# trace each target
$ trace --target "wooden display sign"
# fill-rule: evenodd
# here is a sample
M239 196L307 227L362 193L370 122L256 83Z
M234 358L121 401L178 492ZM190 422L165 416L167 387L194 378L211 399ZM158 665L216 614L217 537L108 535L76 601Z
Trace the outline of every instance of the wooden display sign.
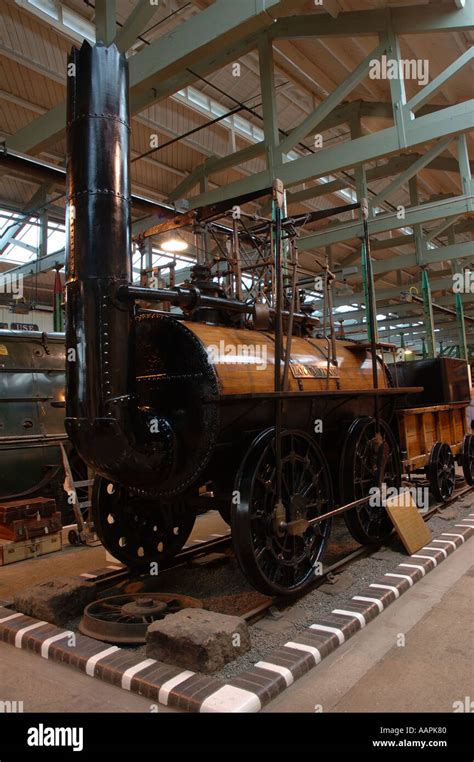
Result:
M432 535L431 531L423 519L409 491L407 490L394 497L389 498L386 503L386 510L408 554L412 555L432 540Z

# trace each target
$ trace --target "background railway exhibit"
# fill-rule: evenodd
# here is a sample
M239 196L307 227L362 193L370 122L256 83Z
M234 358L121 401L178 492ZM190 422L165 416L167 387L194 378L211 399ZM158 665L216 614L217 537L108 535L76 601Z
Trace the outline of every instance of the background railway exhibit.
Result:
M0 15L0 757L7 760L19 754L104 754L104 738L114 734L122 752L156 753L189 745L228 745L237 728L231 714L247 714L237 745L263 745L279 735L276 714L295 724L283 743L320 753L342 750L381 755L387 748L471 760L467 721L474 708L473 640L474 426L473 66L474 0L94 0L2 0ZM217 714L213 732L196 715Z

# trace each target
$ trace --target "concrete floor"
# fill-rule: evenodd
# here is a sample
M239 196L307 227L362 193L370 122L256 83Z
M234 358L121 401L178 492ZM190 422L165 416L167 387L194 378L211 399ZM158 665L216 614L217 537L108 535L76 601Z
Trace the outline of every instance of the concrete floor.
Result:
M474 540L472 539L419 582L365 629L355 636L263 710L267 712L312 712L316 711L336 712L453 712L453 702L474 696L474 665L472 657L474 642ZM398 646L400 635L405 637L405 646Z
M268 706L264 712L314 712L316 707L325 712L423 712L452 712L454 701L474 696L474 681L472 657L473 641L474 568L473 563L474 540L471 539L373 622ZM96 680L92 689L90 678L67 667L48 661L0 642L0 700L24 701L24 711L119 712L148 712L157 710L148 700ZM405 635L405 647L396 646L400 634ZM174 711L160 706L159 713Z
M132 693L96 680L65 666L42 659L38 656L0 642L0 700L23 701L23 712L71 712L75 713L96 712L145 712L156 711L149 700Z

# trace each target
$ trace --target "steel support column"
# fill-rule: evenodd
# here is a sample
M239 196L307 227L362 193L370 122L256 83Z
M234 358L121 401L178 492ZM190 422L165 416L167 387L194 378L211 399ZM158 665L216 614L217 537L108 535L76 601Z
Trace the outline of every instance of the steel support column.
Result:
M425 320L425 327L427 344L428 356L434 358L436 355L436 347L434 331L434 320L430 285L428 272L423 269L422 276L422 286L423 304Z
M272 43L267 36L262 36L258 48L261 83L262 105L263 118L264 122L265 150L267 165L272 181L276 179L282 160L282 154L279 144L278 113L277 108L274 71L274 64Z
M466 134L461 134L457 140L457 152L459 165L459 169L462 189L465 194L472 196L474 191L473 186ZM470 210L474 212L474 207Z
M465 324L463 304L460 293L456 293L455 296L456 318L459 332L459 354L461 359L468 359L468 355Z

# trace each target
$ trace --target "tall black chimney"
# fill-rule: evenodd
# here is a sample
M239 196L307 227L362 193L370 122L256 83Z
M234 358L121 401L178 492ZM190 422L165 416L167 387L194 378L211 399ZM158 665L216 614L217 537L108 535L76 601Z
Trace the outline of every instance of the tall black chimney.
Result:
M118 289L131 282L131 226L130 203L128 64L125 57L114 44L108 47L99 42L94 47L85 41L80 50L72 49L68 67L67 167L67 250L68 254L66 296L67 397L66 431L82 458L102 476L130 487L153 488L171 466L172 433L166 421L160 420L152 435L144 417L139 411L135 394L134 349L134 305L117 299Z

